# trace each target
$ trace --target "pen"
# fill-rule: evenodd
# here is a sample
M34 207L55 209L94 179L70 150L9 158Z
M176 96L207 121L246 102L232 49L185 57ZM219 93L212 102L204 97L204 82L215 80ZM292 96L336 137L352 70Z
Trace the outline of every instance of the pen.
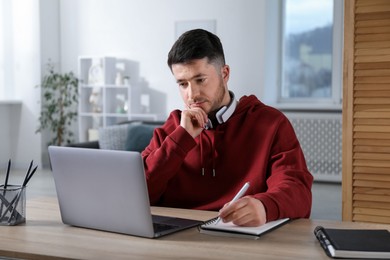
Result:
M5 195L8 184L8 182L10 171L11 163L11 159L9 159L8 164L6 175L5 182L3 187L4 189L2 197L4 197L5 200ZM0 211L0 215L2 214L4 203L1 203Z
M234 202L243 196L247 190L249 188L250 184L249 182L246 182L240 190L228 204L232 203L233 202ZM216 219L215 225L218 224L221 219L219 216L217 220Z
M10 174L11 160L12 159L9 159L8 164L6 175L5 183L4 185L4 189L7 189L9 174Z
M33 164L33 161L31 161L29 168L27 172L23 183L22 186L26 186L29 181L35 172L37 170L38 166L35 167L32 172L30 172Z

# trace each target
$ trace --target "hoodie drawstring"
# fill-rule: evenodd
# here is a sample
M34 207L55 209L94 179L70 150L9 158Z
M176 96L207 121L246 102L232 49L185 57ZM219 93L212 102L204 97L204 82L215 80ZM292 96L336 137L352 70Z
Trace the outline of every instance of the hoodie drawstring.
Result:
M201 166L202 167L201 172L203 177L205 174L205 166L203 152L203 140L202 136L205 135L208 140L211 147L212 161L212 173L214 178L216 176L215 163L215 151L216 153L215 147L212 142L210 137L204 132L206 131L202 131L200 135L200 148Z

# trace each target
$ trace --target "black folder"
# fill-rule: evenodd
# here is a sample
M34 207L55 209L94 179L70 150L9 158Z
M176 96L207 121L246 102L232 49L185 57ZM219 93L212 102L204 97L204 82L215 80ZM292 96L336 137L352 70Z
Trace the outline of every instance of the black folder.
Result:
M339 229L325 228L321 226L317 226L314 231L315 235L328 256L335 258L357 258L386 259L390 259L390 231L383 229Z

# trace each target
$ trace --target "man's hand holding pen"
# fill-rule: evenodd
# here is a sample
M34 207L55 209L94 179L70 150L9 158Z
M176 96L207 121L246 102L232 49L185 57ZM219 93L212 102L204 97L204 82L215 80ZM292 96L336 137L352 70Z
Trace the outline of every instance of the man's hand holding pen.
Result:
M260 226L266 223L266 214L264 206L261 201L254 198L250 196L246 196L234 202L225 204L225 205L219 212L219 216L223 222L232 222L236 225L243 226Z
M231 201L225 204L223 208L219 212L219 217L215 223L217 224L221 220L224 222L233 222L233 224L240 226L260 226L266 223L266 214L264 206L262 202L250 196L241 197L245 194L251 184L247 181L240 190L234 197Z

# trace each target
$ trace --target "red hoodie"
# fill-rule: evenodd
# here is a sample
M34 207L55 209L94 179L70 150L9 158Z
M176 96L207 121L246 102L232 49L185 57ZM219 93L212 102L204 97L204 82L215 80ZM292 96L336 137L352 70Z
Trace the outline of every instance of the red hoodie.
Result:
M288 119L279 111L260 102L254 95L242 97L234 113L227 121L213 129L203 131L199 136L194 139L180 125L180 119L181 111L177 110L172 112L164 125L154 131L153 137L149 145L142 153L151 204L160 206L209 210L219 210L223 205L231 200L245 182L250 182L250 187L246 194L258 199L264 204L268 221L286 217L297 218L310 216L312 198L311 189L313 178L307 169L304 156L294 131Z

